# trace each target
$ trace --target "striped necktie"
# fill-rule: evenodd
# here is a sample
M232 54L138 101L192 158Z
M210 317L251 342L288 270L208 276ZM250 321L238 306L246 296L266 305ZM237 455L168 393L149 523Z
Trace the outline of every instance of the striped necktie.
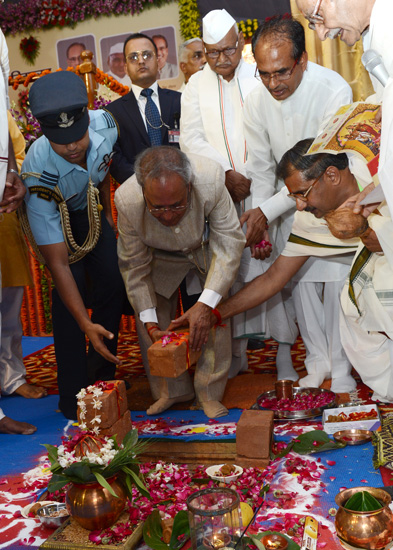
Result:
M160 114L158 109L152 98L153 90L149 88L141 90L141 95L147 98L145 109L145 114L147 129L151 144L151 146L157 146L162 144L161 130L162 124Z

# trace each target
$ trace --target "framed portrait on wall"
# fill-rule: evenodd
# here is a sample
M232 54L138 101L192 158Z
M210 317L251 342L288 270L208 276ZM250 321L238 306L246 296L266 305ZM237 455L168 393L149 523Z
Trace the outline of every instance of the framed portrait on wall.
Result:
M81 63L81 51L88 50L92 51L93 55L92 61L97 65L97 60L95 40L95 36L90 34L86 35L78 36L60 40L58 40L56 44L58 67L64 70L70 67L75 67Z
M179 73L177 51L177 46L175 32L175 28L172 26L166 26L164 27L159 27L142 30L141 32L152 38L157 47L158 69L158 80L177 78Z
M129 33L107 36L100 39L100 50L102 62L102 70L122 84L129 87L131 86L131 81L127 73L125 59L123 51L124 47L124 40L132 33L128 32Z

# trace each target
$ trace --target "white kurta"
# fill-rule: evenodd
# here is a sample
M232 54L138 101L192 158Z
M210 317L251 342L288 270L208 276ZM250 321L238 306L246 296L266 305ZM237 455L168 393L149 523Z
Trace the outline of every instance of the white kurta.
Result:
M295 202L287 196L287 190L282 181L277 181L275 174L276 167L283 154L300 140L317 135L320 126L329 120L339 107L352 102L352 91L343 78L333 71L309 62L300 84L293 94L283 101L278 101L273 98L264 85L260 84L246 99L244 108L245 134L249 152L246 168L248 176L252 178L252 206L261 208L267 217L270 225L269 234L274 246L273 256L270 260L262 262L251 259L248 264L240 267L245 281L251 280L266 270L283 249L290 232L295 208ZM341 264L332 262L328 270L317 268L323 276L316 277L314 264L319 264L320 260L310 259L300 272L308 280L337 281L345 277L345 267ZM267 330L275 338L280 325L280 317L273 318L271 310L272 302L267 303L268 318L264 322Z
M243 103L250 92L258 85L258 81L254 78L256 64L250 65L241 60L232 79L228 82L211 70L207 63L203 70L193 74L182 94L181 103L180 136L180 148L186 152L193 152L215 160L223 167L225 171L232 170L245 174L246 148L243 129Z
M364 50L373 49L382 57L382 61L390 77L385 89L377 79L370 75L376 95L377 101L382 101L383 107L380 158L378 176L384 192L391 216L393 213L393 183L392 179L393 167L393 37L391 25L393 17L393 3L389 0L376 0L372 11L369 29L363 36L363 46Z
M342 292L341 301L343 315L340 319L340 330L343 344L349 358L365 384L369 386L378 396L390 402L393 400L393 254L392 242L393 225L386 202L378 209L382 215L371 215L368 219L370 226L377 234L383 253L374 253L364 256L366 251L362 245L359 246L358 253L353 261L351 273ZM349 295L350 281L352 282L353 294Z

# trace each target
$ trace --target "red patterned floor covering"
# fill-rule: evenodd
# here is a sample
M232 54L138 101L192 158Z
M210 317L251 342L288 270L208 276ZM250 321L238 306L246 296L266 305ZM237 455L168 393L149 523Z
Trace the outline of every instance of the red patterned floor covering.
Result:
M56 360L54 350L54 345L50 345L39 351L24 358L27 374L27 381L32 384L41 385L47 388L49 393L53 394L58 393L56 377L57 373ZM122 362L121 366L117 367L116 378L122 379L130 377L138 377L145 376L141 358L137 336L135 332L123 333L119 336L118 355ZM275 360L277 348L277 343L272 340L267 340L265 347L261 350L248 352L248 368L247 373L262 374L275 374ZM295 344L292 348L292 358L295 369L300 373L304 368L305 349L301 338L298 338Z

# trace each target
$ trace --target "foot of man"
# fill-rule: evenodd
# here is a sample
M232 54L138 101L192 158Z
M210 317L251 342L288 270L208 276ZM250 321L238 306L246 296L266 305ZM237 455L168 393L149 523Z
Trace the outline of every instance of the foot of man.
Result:
M335 393L347 393L355 390L357 385L355 381L352 376L348 375L349 376L345 376L337 378L332 378L331 391Z
M205 414L207 416L210 418L216 418L224 416L228 414L228 412L227 408L218 401L208 401L204 402L201 402L202 407Z
M13 393L21 396L27 398L38 399L47 395L47 391L44 387L36 386L26 383L24 383L16 389Z
M14 434L29 435L36 432L37 428L29 423L16 421L6 416L0 420L0 433L7 434Z
M309 374L299 380L299 386L304 388L307 387L315 388L319 388L322 383L327 379L331 379L331 373L327 372L319 372L315 373Z
M291 355L291 346L288 344L284 344L280 343L278 347L276 358L277 380L288 380L297 381L299 377L296 371L293 366Z
M154 415L159 414L169 408L176 403L185 402L194 399L195 393L185 394L185 395L172 398L162 398L158 399L155 403L148 408L146 412L149 415Z

